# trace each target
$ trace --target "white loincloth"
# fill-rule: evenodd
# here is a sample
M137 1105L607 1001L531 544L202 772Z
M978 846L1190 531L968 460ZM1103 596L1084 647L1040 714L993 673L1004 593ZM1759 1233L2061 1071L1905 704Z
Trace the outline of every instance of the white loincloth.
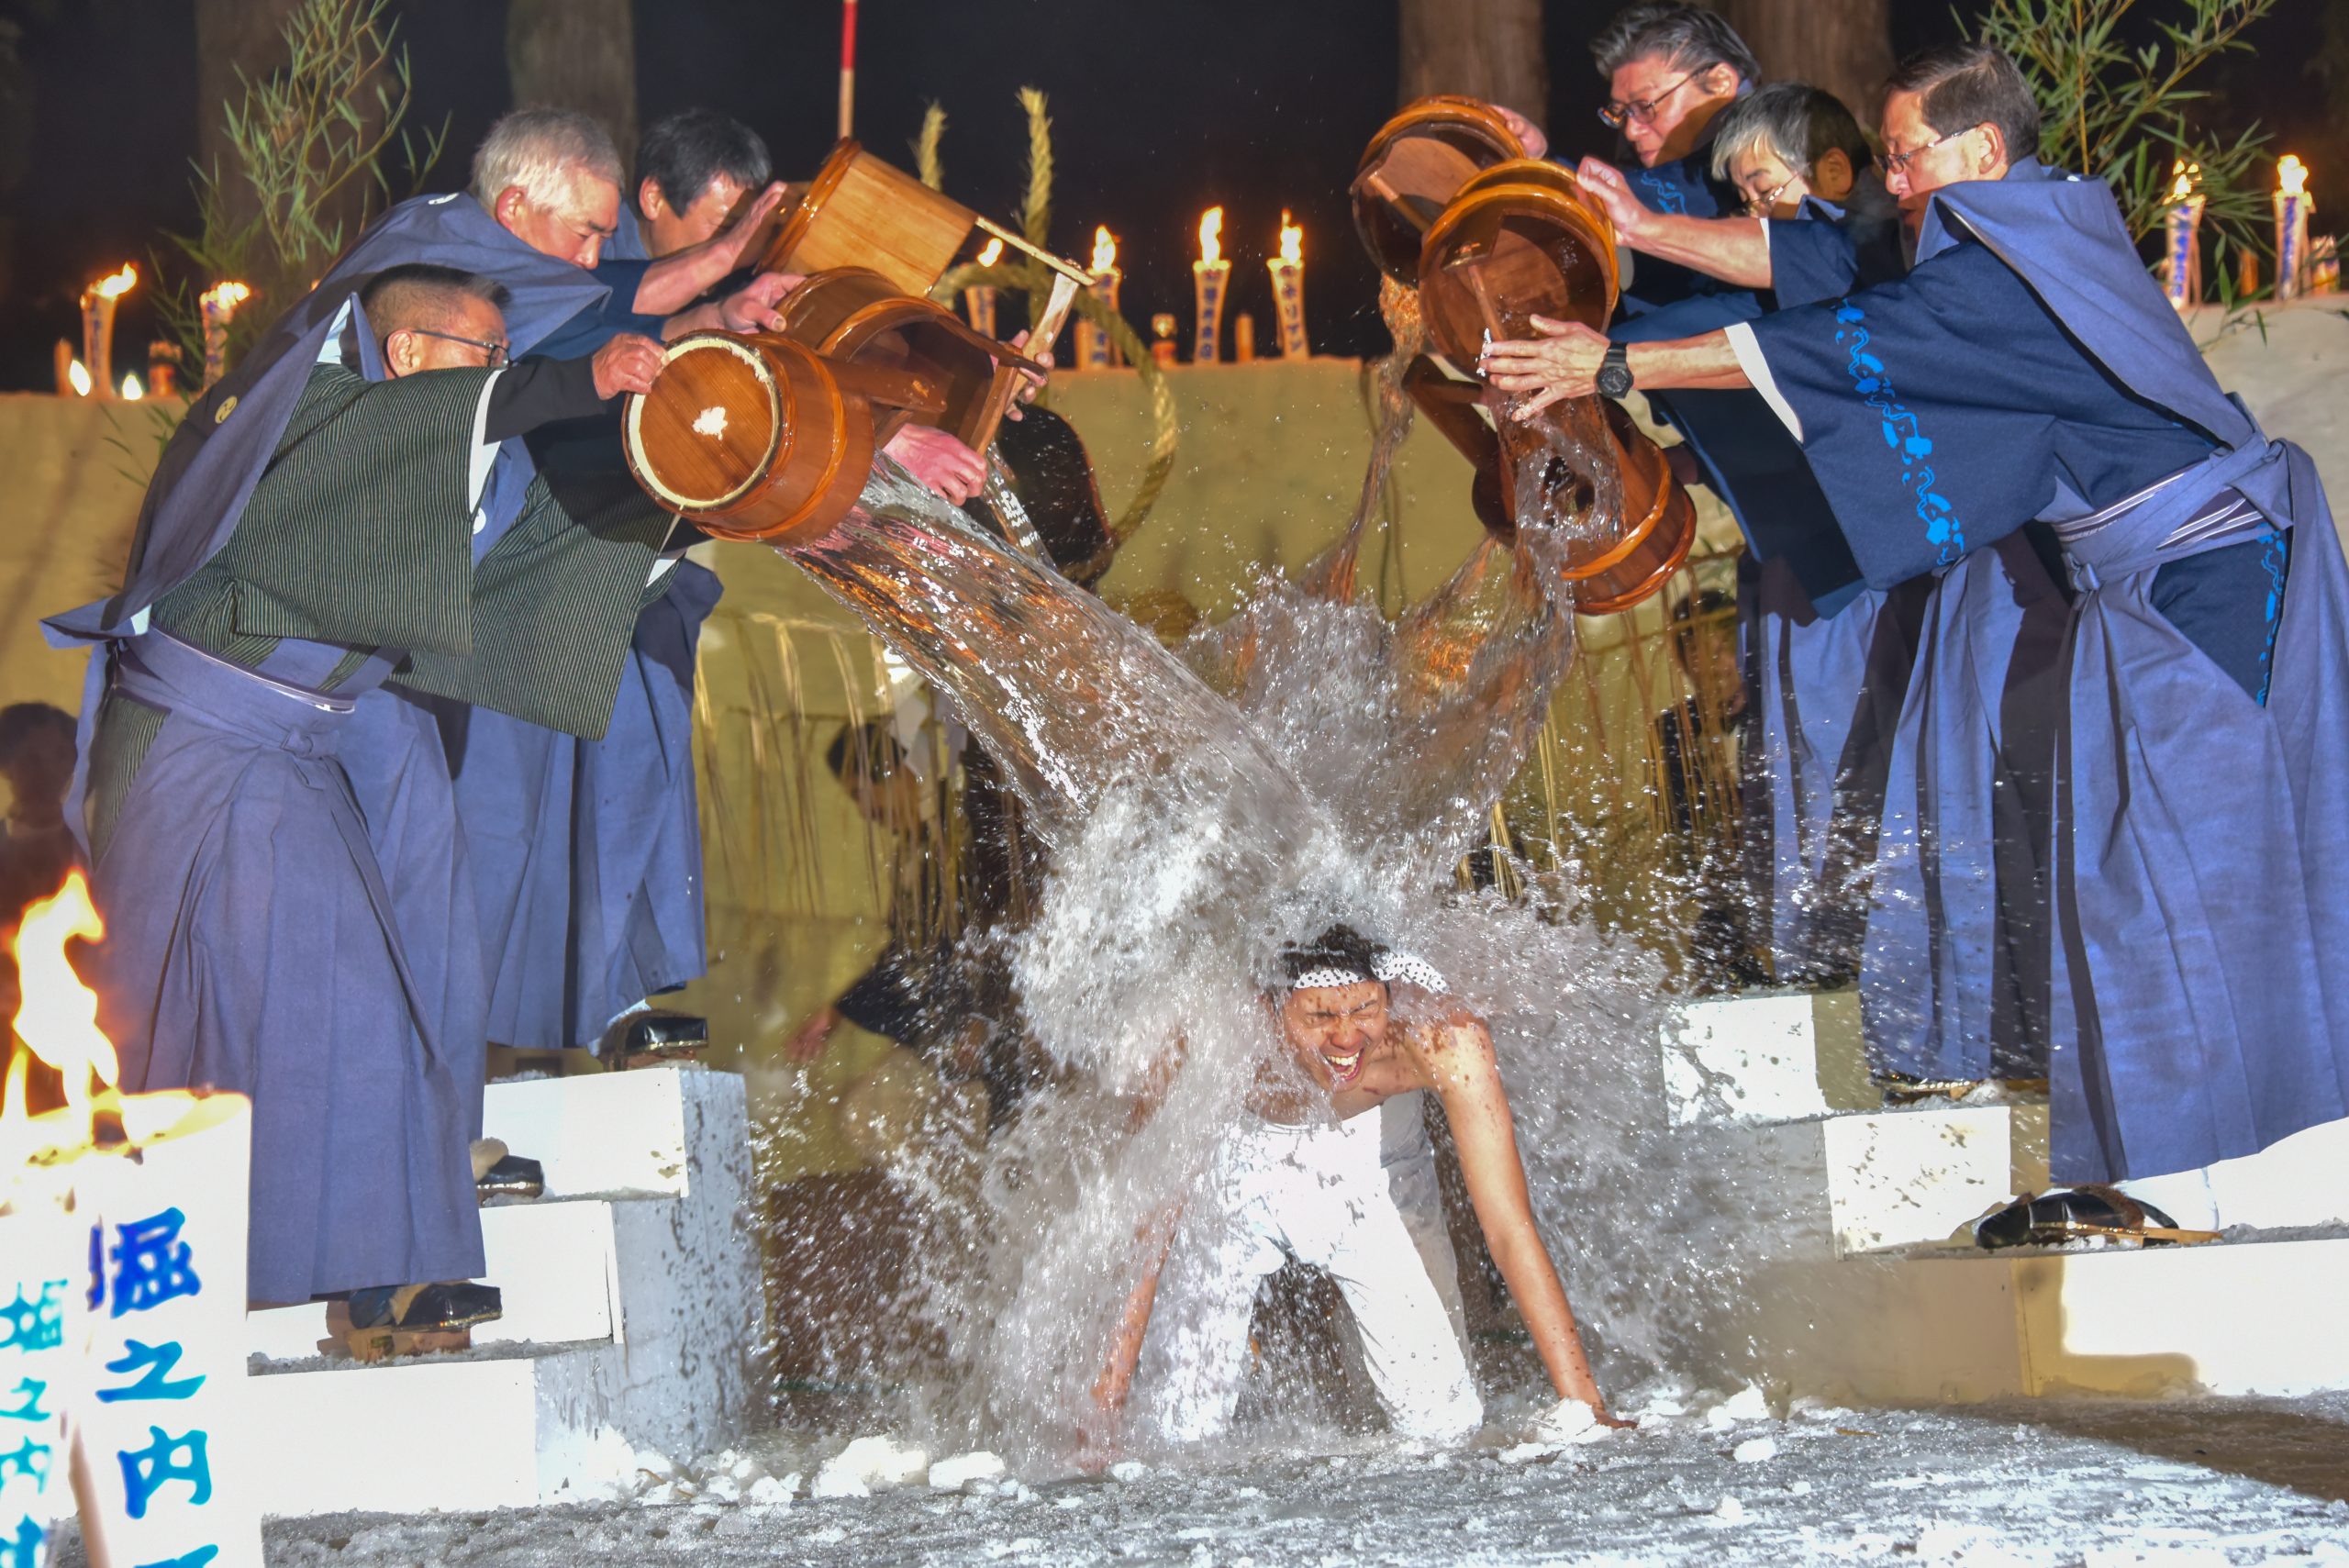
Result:
M1170 1442L1191 1442L1217 1435L1229 1427L1248 1361L1250 1320L1258 1285L1291 1259L1329 1271L1354 1318L1373 1384L1397 1432L1411 1438L1454 1440L1482 1425L1482 1407L1465 1358L1454 1256L1448 1240L1431 1152L1420 1122L1420 1094L1413 1091L1335 1127L1301 1128L1253 1121L1229 1139L1188 1206L1164 1267L1135 1388L1148 1429Z

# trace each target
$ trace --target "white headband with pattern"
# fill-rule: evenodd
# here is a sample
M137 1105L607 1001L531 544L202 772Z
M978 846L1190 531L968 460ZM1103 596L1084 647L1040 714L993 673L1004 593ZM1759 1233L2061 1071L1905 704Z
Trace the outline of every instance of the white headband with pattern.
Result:
M1383 949L1372 959L1370 978L1390 984L1399 980L1433 994L1448 994L1448 984L1433 967L1414 955ZM1291 991L1343 986L1362 983L1365 977L1358 969L1327 966L1308 970L1290 982Z

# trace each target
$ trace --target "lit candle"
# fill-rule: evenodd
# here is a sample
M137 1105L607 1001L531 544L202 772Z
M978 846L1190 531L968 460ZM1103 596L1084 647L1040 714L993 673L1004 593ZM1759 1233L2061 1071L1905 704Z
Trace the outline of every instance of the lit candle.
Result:
M1305 358L1308 353L1302 291L1301 228L1292 223L1289 212L1284 208L1277 256L1268 261L1276 308L1280 351L1284 358Z
M65 960L68 939L96 940L105 932L78 871L56 895L28 909L16 941L22 998L15 1030L32 1052L61 1072L68 1105L46 1118L44 1166L70 1188L73 1284L55 1305L87 1308L61 1340L79 1364L58 1390L70 1415L83 1539L95 1565L180 1562L234 1568L262 1563L257 1502L232 1451L247 1444L243 1329L250 1126L250 1103L241 1095L183 1091L124 1095L110 1089L119 1069L114 1048L96 1026L96 1001ZM51 1278L40 1279L34 1314L24 1315L26 1280L16 1279L17 1317L0 1302L0 1323L45 1343L68 1327L63 1315L50 1312ZM0 1384L0 1428L11 1419L10 1396L28 1392L17 1382ZM11 1249L6 1276L24 1273ZM101 1147L101 1125L116 1133Z
M88 370L79 359L71 361L68 367L68 384L72 395L86 398L91 395L94 384Z
M95 388L105 389L112 387L111 351L115 317L120 297L139 282L136 266L127 263L119 271L92 284L81 296L83 323L83 362L88 366Z
M2178 159L2174 166L2174 180L2165 217L2165 253L2163 268L2165 294L2176 310L2183 314L2199 303L2202 295L2198 232L2206 199L2193 189L2199 167Z
M135 373L126 373L121 383L120 395L123 399L132 401L141 400L143 396L143 389L140 381Z
M1221 258L1220 239L1225 210L1219 205L1205 212L1199 224L1200 259L1193 263L1195 277L1195 317L1194 361L1211 364L1220 359L1221 322L1230 263Z
M1179 324L1174 313L1155 313L1152 318L1152 358L1161 367L1173 366L1177 361L1177 347L1175 338Z
M199 296L204 335L205 364L202 390L207 390L226 374L228 328L240 305L250 297L251 291L239 282L222 282Z
M2278 301L2295 298L2304 290L2309 219L2313 205L2305 192L2307 168L2297 156L2287 155L2280 160L2277 170L2279 187L2273 197L2276 222L2277 263L2275 294Z
M1117 241L1106 226L1097 226L1089 267L1094 279L1091 293L1114 317L1119 309L1121 273L1116 265ZM1086 368L1106 368L1118 363L1119 353L1109 333L1081 317L1076 327L1076 363Z
M963 290L965 310L974 329L985 338L993 339L996 337L996 316L997 288L988 284L974 284ZM1004 248L1001 239L991 239L975 258L979 265L991 268L999 261Z
M80 395L72 384L72 372L79 363L73 353L72 344L66 339L61 338L56 341L53 350L53 366L56 395L61 396Z

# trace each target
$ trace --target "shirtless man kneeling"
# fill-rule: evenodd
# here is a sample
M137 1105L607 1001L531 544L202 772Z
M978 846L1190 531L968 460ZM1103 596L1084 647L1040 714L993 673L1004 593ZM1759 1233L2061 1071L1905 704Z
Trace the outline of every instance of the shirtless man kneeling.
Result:
M1297 1073L1264 1072L1250 1099L1255 1116L1220 1145L1195 1194L1170 1221L1158 1261L1136 1288L1095 1396L1105 1428L1113 1424L1138 1382L1146 1427L1156 1439L1183 1444L1214 1437L1229 1427L1248 1359L1250 1321L1258 1284L1291 1259L1328 1270L1353 1313L1375 1388L1398 1435L1431 1441L1459 1441L1482 1427L1483 1408L1463 1349L1460 1299L1419 1092L1432 1089L1444 1108L1478 1223L1561 1402L1542 1424L1563 1436L1595 1420L1616 1426L1593 1380L1561 1280L1537 1229L1491 1039L1483 1022L1442 996L1443 982L1424 964L1375 945L1346 926L1282 953L1288 989L1265 1000Z

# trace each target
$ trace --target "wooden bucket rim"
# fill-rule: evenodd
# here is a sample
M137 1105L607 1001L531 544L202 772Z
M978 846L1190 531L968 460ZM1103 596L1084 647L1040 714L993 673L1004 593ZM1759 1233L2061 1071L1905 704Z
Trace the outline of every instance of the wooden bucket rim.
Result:
M1606 282L1606 298L1600 319L1610 319L1620 298L1620 272L1614 232L1603 211L1573 200L1549 183L1508 183L1463 191L1431 224L1423 240L1419 272L1420 289L1425 292L1427 276L1441 247L1472 217L1510 197L1558 207L1590 221L1596 243L1590 247L1599 261Z
M626 452L632 471L653 497L685 514L697 517L735 504L757 487L776 459L785 428L785 389L758 348L784 348L812 359L817 356L798 343L764 335L751 337L712 330L686 334L663 347L663 370L685 352L711 348L720 349L747 363L767 397L771 426L767 445L760 460L751 465L746 477L730 491L714 499L698 500L684 496L656 475L642 456L640 425L646 394L631 395L626 415Z

